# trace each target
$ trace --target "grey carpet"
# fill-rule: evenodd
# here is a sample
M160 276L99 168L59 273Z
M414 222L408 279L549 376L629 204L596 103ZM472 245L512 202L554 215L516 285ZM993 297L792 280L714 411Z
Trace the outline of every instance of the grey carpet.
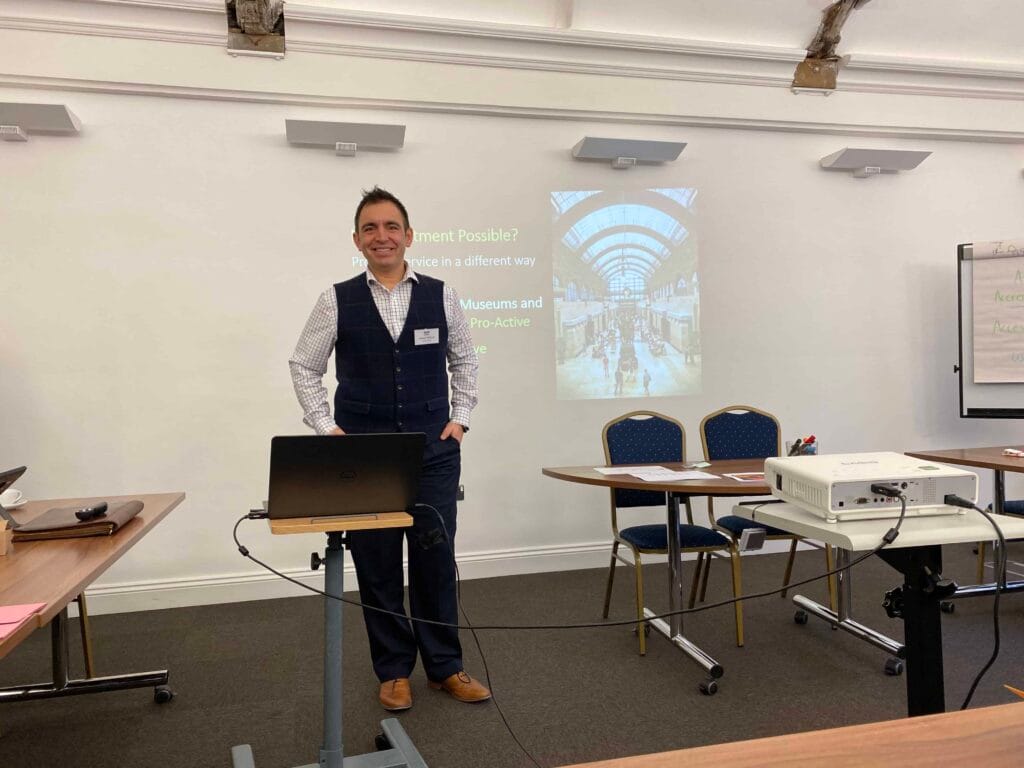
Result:
M495 694L514 731L543 767L900 717L906 712L905 678L884 675L885 653L813 619L805 626L795 625L790 601L772 597L746 602L746 646L735 647L731 608L717 609L686 617L686 633L725 665L718 694L708 697L697 691L704 672L658 634L650 636L646 658L637 654L636 639L629 628L478 632ZM281 768L317 763L322 727L322 600L308 597L93 617L93 631L98 675L169 667L175 699L158 706L147 689L0 706L0 764L7 768L50 766L229 766L232 745L251 743L259 768ZM493 703L466 706L428 688L419 668L413 678L414 708L398 717L432 768L517 768L532 765L510 738ZM462 588L463 604L474 625L599 621L606 571L588 570L467 581ZM955 614L943 616L947 709L955 709L992 649L991 597L958 601ZM345 753L371 752L381 718L359 610L345 606ZM1001 683L1024 686L1024 594L1002 599L1002 655L977 691L972 707L1014 701ZM884 591L900 583L896 572L874 557L854 571L854 614L857 619L896 638L902 637L901 622L887 618L879 605ZM49 672L49 632L44 629L0 662L0 686L45 680ZM781 554L743 558L747 593L779 585L784 563ZM944 572L964 584L973 583L974 560L968 547L946 548ZM628 620L632 609L632 571L619 566L612 615ZM650 606L664 608L665 565L644 568ZM709 602L729 595L728 566L716 561L708 596ZM799 554L795 579L823 571L824 559L818 551ZM470 632L462 632L468 671L483 678L484 666ZM797 591L823 601L823 581ZM1024 560L1024 545L1015 544L1012 553ZM80 656L74 644L72 655L80 675Z

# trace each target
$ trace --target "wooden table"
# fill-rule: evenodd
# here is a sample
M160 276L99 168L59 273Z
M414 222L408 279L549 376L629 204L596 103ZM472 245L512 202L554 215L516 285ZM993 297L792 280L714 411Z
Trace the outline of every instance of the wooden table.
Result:
M906 452L909 456L935 462L993 470L994 476L993 501L992 511L997 514L1004 514L1005 496L1005 472L1024 472L1024 458L1005 456L1002 452L1005 447L1012 447L1021 450L1020 446L987 447ZM984 578L985 544L986 540L979 542L979 553L977 578L978 584L959 589L955 596L962 597L994 594L996 584L981 584ZM1006 584L1006 591L1024 591L1024 580Z
M158 687L157 701L170 700L170 690L165 688L168 677L167 670L76 680L68 680L67 606L186 497L184 492L125 496L95 497L32 501L10 514L19 522L25 522L54 507L87 506L102 500L112 504L133 500L143 501L144 509L113 535L69 539L16 542L12 554L0 558L0 605L44 603L43 609L17 631L0 642L0 659L7 654L36 629L49 623L51 627L53 662L53 682L0 688L0 703L150 686Z
M1012 447L1022 451L1021 446L990 447L917 451L908 451L905 455L936 462L994 470L993 511L997 514L1004 514L1005 493L1005 472L1024 472L1024 459L1001 454L1005 447Z
M679 611L683 605L684 588L681 564L681 550L679 538L680 502L695 496L756 496L769 494L769 488L765 482L742 482L723 476L729 474L763 472L764 460L723 460L712 462L699 470L717 476L709 479L665 482L650 482L625 474L604 475L591 466L543 468L543 475L570 482L609 488L665 492L667 501L667 520L669 587L669 621L651 617L650 624L708 672L712 683L724 674L722 666L683 634L683 617ZM664 463L655 465L679 471L687 469L683 463ZM717 686L702 686L703 692L713 693ZM657 615L645 607L644 616L653 617Z
M1024 753L1024 706L1024 702L920 717L806 732L570 766L563 768L817 768L822 765L831 768L891 768L958 768L972 764L995 768L1017 768Z

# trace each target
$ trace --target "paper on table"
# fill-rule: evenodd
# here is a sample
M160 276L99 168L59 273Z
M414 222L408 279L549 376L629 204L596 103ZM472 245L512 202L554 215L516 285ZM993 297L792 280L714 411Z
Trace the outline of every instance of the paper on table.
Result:
M736 473L722 475L725 477L741 482L759 482L763 483L765 480L765 476L763 472L750 472L746 473Z
M0 640L12 634L33 615L45 607L45 603L21 604L20 605L0 606Z
M665 482L694 480L717 479L718 476L710 473L698 471L678 471L661 468L661 471L635 471L631 474L640 479L650 482Z
M604 475L627 474L633 474L637 471L672 471L662 467L640 466L616 466L612 467L595 467L594 470Z

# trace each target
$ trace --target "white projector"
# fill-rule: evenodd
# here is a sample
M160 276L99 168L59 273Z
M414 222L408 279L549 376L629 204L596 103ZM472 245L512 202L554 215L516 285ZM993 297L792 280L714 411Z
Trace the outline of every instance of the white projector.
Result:
M964 514L965 509L944 505L944 496L954 494L976 503L978 493L978 477L971 472L925 461L894 452L769 457L765 463L765 478L774 496L796 505L831 522L899 517L901 507L900 501L871 491L871 484L882 483L896 486L906 498L906 516Z

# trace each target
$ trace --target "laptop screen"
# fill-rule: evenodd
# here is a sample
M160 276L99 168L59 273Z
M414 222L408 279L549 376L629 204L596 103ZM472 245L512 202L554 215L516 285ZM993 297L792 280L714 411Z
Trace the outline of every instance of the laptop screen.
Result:
M267 515L273 519L333 516L408 511L415 502L425 443L424 433L384 433L320 436L279 436L272 438Z

